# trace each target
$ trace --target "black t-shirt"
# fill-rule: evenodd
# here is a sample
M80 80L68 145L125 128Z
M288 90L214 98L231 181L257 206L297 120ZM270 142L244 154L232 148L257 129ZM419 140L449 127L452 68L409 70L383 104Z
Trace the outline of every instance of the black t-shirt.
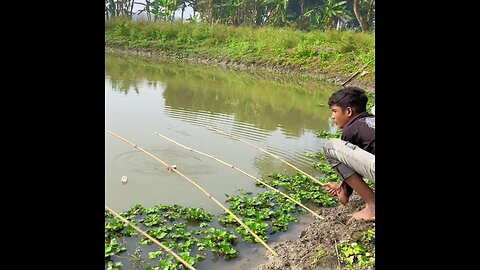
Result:
M375 117L367 112L362 112L348 122L343 128L341 139L349 142L356 145L361 148L375 155Z

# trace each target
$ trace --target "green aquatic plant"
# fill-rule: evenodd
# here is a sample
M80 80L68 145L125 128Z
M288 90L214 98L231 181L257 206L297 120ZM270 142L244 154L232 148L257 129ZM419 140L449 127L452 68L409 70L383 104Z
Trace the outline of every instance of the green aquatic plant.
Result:
M365 231L356 233L351 236L353 241L344 243L338 246L339 254L340 261L345 264L345 268L350 269L362 269L366 267L375 267L375 226Z
M116 238L112 238L108 241L109 242L105 241L105 258L107 258L118 253L122 252L126 250L126 247L122 246L118 241Z
M317 204L320 206L327 206L325 207L334 206L336 199L329 194L323 187L313 182L304 175L300 173L296 173L290 177L288 177L280 173L275 173L270 175L274 180L268 182L269 185L276 187L282 187L286 189L296 200L303 202L309 201ZM294 206L284 205L284 207L289 208ZM332 174L332 177L337 177L336 174ZM324 180L320 182L323 182L327 179L322 179Z
M347 269L352 269L364 267L375 266L375 259L374 254L368 251L368 249L363 245L353 242L355 243L346 243L336 246L340 253L340 261L344 263Z
M122 262L115 262L115 263L112 261L108 261L107 266L107 270L117 270L121 269L121 266L123 266Z
M207 249L213 253L226 259L238 257L238 252L233 246L237 238L235 234L224 229L208 228L210 223L213 219L214 215L200 208L191 208L178 205L166 205L160 204L150 208L145 208L138 204L119 215L126 217L133 223L137 223L146 228L146 233L159 241L192 265L205 259L207 254ZM105 256L117 260L127 259L116 255L126 250L114 236L131 237L138 237L138 245L145 247L148 257L143 259L139 254L133 258L135 264L143 264L150 269L165 269L183 269L183 265L170 254L161 249L156 248L152 241L144 237L129 233L129 227L114 217L109 212L105 212Z
M317 132L316 131L316 136L317 136L321 138L327 138L325 139L334 138L340 138L342 134L341 128L334 133L329 132L324 130Z
M210 226L215 216L201 208L191 208L178 205L168 205L160 204L147 208L138 204L120 215L136 224L141 225L149 235L156 239L193 265L198 262L205 259L208 251L226 259L233 259L239 255L237 250L233 247L238 238L237 233L245 242L252 243L258 242L245 228L241 227L237 220L230 214L221 214L217 219L220 224L227 227L221 229ZM226 195L230 210L264 241L268 241L268 235L283 231L288 231L288 224L299 221L295 214L306 211L294 202L277 192L269 190L253 196L251 191L240 190L239 195L232 196ZM120 251L114 242L106 242L115 237L139 237L138 245L143 246L147 249L148 258L147 269L175 269L180 268L184 266L170 254L159 249L155 249L151 240L133 233L131 228L118 220L106 211L105 215L106 223L105 227L106 253L113 257ZM309 202L326 207L336 205L336 200L321 186L309 180L306 175L299 173L288 176L281 173L272 173L263 181L285 192L292 198L300 202ZM326 163L320 163L314 164L314 168L320 170L325 176L319 181L335 180L336 174ZM316 156L310 155L313 159L321 156L317 154ZM257 187L265 187L257 182ZM107 243L111 246L107 251Z
M230 196L226 194L230 209L233 213L243 219L243 222L264 241L268 239L267 234L272 234L281 231L288 231L288 225L292 222L297 222L298 218L293 215L294 213L306 211L293 201L274 191L267 191L254 197L244 195ZM305 175L298 173L289 177L280 173L269 174L270 180L263 180L273 187L284 189L289 196L297 201L302 202L310 201L321 206L332 206L336 204L336 200L321 186L311 182ZM233 226L237 224L235 219L229 215L225 214L218 220L221 224ZM244 241L249 242L254 242L253 238L244 228L237 226L236 231L242 235ZM260 187L265 186L257 181L256 185ZM244 191L240 194L247 194Z

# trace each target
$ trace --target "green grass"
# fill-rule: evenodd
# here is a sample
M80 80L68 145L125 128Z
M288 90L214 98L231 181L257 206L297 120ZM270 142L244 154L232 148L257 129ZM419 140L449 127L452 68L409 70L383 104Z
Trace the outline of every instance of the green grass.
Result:
M220 61L225 60L244 63L251 63L261 66L327 74L334 74L348 77L369 62L365 70L367 74L356 79L370 82L374 82L375 66L375 34L349 31L318 31L306 32L285 28L275 28L269 27L255 28L243 26L237 27L218 25L209 25L193 23L173 23L136 21L118 18L105 21L105 46L115 46L129 48L137 48L161 51L166 54L181 57L196 57Z

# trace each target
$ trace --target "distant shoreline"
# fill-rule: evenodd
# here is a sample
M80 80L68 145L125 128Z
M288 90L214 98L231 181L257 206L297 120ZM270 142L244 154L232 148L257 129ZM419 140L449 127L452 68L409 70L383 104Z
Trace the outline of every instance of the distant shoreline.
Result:
M263 65L257 65L254 63L247 63L240 61L221 60L211 59L207 59L188 57L181 58L177 55L169 54L158 50L137 48L129 48L105 45L105 52L114 52L145 57L158 58L165 58L173 60L180 59L196 63L208 65L214 65L224 67L233 67L241 69L258 69L267 70L278 73L294 74L318 78L340 86L343 82L347 81L350 77L343 76L339 74L313 72L309 71L301 71L293 69L272 67ZM356 86L370 92L375 92L375 84L371 84L358 81L354 78L346 85L352 86Z

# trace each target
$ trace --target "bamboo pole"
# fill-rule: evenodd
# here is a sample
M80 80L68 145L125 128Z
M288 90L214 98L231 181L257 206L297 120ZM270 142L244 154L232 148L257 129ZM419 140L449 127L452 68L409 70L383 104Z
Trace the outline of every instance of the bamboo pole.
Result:
M106 205L105 204L105 209L106 209L116 217L137 231L158 245L164 249L182 263L188 268L192 270L196 270L194 267L184 260L178 255L169 248L161 243L157 240L151 236L149 235L144 231L140 229L124 218L122 217Z
M278 254L269 246L254 232L245 224L233 213L228 209L224 206L215 198L199 185L180 172L175 168L170 166L166 163L158 158L137 145L134 144L122 137L112 132L105 130L106 132L119 139L150 156L156 160L168 167L172 169L170 170L178 174L186 179L195 186L199 189L211 199L225 211L229 214L245 229L259 242L269 250L273 255L278 256Z
M217 129L207 126L205 127L209 129L223 134L232 137L232 138L247 144L257 149L278 159L293 168L302 173L318 184L322 186L326 185L325 184L316 179L312 176L303 171L295 166L284 160L278 156L263 149L259 147L233 135Z
M316 217L320 219L324 220L324 218L305 206L300 202L299 202L288 195L277 189L271 186L257 178L238 168L233 165L227 163L211 155L202 152L183 145L157 132L155 132L155 134L167 140L188 150L191 151L195 152L202 155L215 160L221 163L246 175L260 183L275 191L279 193L285 197L291 200L308 211Z
M349 82L354 78L369 65L372 60L369 61L359 70L350 77L344 82L341 85L345 87L345 85Z

